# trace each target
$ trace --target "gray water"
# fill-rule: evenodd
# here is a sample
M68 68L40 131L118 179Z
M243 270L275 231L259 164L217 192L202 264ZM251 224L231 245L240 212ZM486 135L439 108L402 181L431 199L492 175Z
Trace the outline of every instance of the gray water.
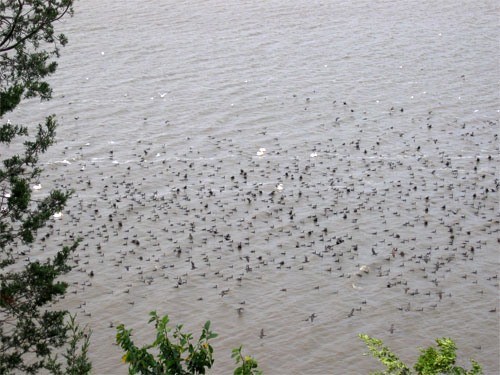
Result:
M461 364L474 357L488 374L500 373L498 252L499 232L498 158L499 82L499 13L496 1L168 1L78 1L75 16L60 25L71 41L59 61L59 70L53 78L54 99L48 103L30 102L22 105L10 119L34 123L54 112L59 120L58 143L44 157L45 175L35 196L44 196L52 186L76 189L62 219L55 221L45 248L83 236L75 270L67 276L72 288L60 305L74 313L93 330L91 352L95 374L124 374L128 370L114 341L118 323L134 329L134 338L139 345L153 340L153 327L147 325L149 311L156 310L197 335L206 319L220 336L214 340L216 362L211 374L231 374L234 370L230 349L244 344L244 353L254 355L265 374L363 374L379 369L375 359L361 356L366 350L357 333L365 333L384 340L405 362L414 363L420 347L431 346L436 338L446 336L455 339Z

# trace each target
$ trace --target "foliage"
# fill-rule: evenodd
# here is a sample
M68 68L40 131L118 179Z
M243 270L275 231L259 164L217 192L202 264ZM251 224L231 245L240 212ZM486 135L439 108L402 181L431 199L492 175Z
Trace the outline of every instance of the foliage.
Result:
M236 364L241 363L240 367L239 367L234 371L234 375L261 375L262 371L257 370L258 364L254 358L250 356L243 356L241 352L243 346L239 346L241 347L232 349L232 358L236 358Z
M41 170L38 166L39 158L55 141L56 122L54 116L47 117L44 124L37 127L36 134L31 137L28 126L18 125L4 120L4 115L16 108L23 98L38 97L44 101L51 97L51 88L44 79L56 71L57 63L51 59L59 56L59 48L67 43L65 35L55 35L54 23L66 14L72 14L73 0L9 0L0 2L0 122L0 154L3 159L0 165L0 374L34 374L44 369L54 374L87 374L91 366L87 359L88 335L76 325L73 316L66 321L67 311L47 310L48 306L65 293L67 284L58 279L72 268L67 264L72 252L76 249L78 241L59 250L53 257L43 261L33 261L29 259L27 246L35 241L38 230L46 226L54 213L62 211L72 192L50 191L43 199L33 199L32 186L39 183ZM67 346L65 370L53 354ZM82 340L83 344L79 352L76 348Z
M456 357L456 346L452 339L446 338L436 339L438 350L432 347L428 347L427 349L421 349L422 353L414 367L418 374L427 375L437 374L476 375L482 374L482 370L478 363L471 359L472 369L469 371L461 367L455 365Z
M89 330L87 328L81 329L77 323L76 324L75 316L69 316L68 329L70 333L70 339L65 353L62 355L66 361L66 366L64 370L61 369L62 365L58 360L58 356L50 357L49 362L47 367L53 375L75 375L90 374L91 368L91 364L88 360L87 355L89 346L90 338Z
M412 373L409 367L399 360L397 356L387 347L382 347L383 343L382 341L374 338L370 338L369 336L360 334L359 336L365 343L374 357L379 359L380 362L386 365L387 369L384 373L380 372L372 373L375 375L389 374L392 375L408 375Z
M436 375L440 374L461 375L483 375L482 369L476 361L471 360L472 366L472 370L467 370L455 364L456 358L456 346L452 339L446 338L436 339L438 350L433 347L429 347L426 349L419 349L422 353L414 367L417 375ZM373 356L386 366L387 370L381 373L381 371L370 373L374 375L408 375L413 374L410 368L398 359L398 358L388 347L384 346L382 341L368 336L368 335L359 334L359 336L365 343Z
M116 341L126 353L122 358L124 362L129 363L129 374L158 375L162 374L171 375L205 374L206 369L210 369L214 361L212 356L213 352L213 347L209 344L209 340L218 336L210 330L210 321L206 322L196 345L191 344L192 334L186 334L181 332L183 325L177 325L174 330L166 325L170 322L167 314L161 319L155 311L150 313L151 317L149 323L154 322L157 332L156 340L151 344L138 348L133 342L131 338L132 329L128 330L122 324L117 327L117 332ZM159 353L156 357L148 351L153 348L157 349ZM173 341L167 336L172 332Z
M56 71L57 63L50 58L59 56L60 47L67 43L67 38L62 34L56 36L53 24L65 15L73 13L73 0L9 0L0 2L0 117L14 109L23 97L28 98L37 96L43 99L49 99L52 91L49 85L44 79Z
M214 362L213 355L213 348L208 341L219 336L210 330L210 321L205 322L196 346L191 343L193 335L182 333L183 324L178 325L174 328L166 326L169 322L168 314L160 318L155 310L150 315L149 323L154 322L157 332L156 340L151 344L138 348L131 338L133 329L127 330L122 323L117 328L116 342L126 352L121 361L129 363L129 374L156 375L188 375L205 374L207 369L211 368ZM234 375L261 375L263 372L256 370L258 362L251 357L243 357L241 353L241 347L233 349L232 359L236 357L236 363L241 362L241 366L235 370ZM159 354L155 355L150 353L150 348ZM168 336L173 331L171 340Z
M42 228L54 213L62 210L71 192L63 192L56 190L51 191L49 195L35 204L32 199L31 187L38 181L41 171L37 166L40 154L45 152L54 142L56 123L53 117L48 117L44 126L39 125L37 134L33 140L25 140L24 145L24 153L16 154L3 160L3 167L0 167L0 184L2 196L0 198L0 247L2 251L0 261L2 268L15 262L15 254L11 251L5 249L19 239L28 244L33 242L38 229ZM27 127L17 127L6 123L0 130L0 144L9 145L13 136L28 135Z

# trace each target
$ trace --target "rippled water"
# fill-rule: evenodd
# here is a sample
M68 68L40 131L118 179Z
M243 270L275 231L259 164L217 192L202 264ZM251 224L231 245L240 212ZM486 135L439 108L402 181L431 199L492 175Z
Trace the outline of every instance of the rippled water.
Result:
M77 268L68 276L73 288L62 303L93 329L91 354L96 374L125 374L120 349L113 345L117 323L134 328L137 342L153 341L152 327L147 327L148 312L155 309L197 334L203 322L210 319L217 334L214 374L232 373L231 348L244 344L244 351L255 356L266 374L361 374L378 368L375 360L361 355L366 350L356 334L366 333L382 339L409 363L417 359L417 347L431 345L436 337L449 336L456 340L461 358L476 358L488 374L499 373L499 214L498 173L499 61L498 4L493 1L233 1L78 1L75 17L62 25L70 40L53 81L54 99L47 103L31 102L21 106L11 119L36 122L52 112L59 118L58 144L45 156L46 172L40 196L53 186L75 188L76 192L62 220L55 222L50 239L57 244L73 235L83 237ZM367 264L369 274L358 270Z

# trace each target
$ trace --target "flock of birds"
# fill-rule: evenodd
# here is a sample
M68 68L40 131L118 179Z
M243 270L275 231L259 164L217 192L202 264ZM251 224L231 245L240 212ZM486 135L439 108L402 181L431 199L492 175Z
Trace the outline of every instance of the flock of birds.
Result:
M111 145L103 159L90 160L86 155L86 146L66 148L65 153L71 164L47 165L46 172L56 187L77 189L67 208L42 234L43 245L51 237L58 241L68 236L83 239L75 256L76 270L72 289L76 299L91 295L96 287L132 306L147 301L148 287L153 286L179 297L187 289L195 305L209 299L223 303L232 297L227 313L243 319L255 305L245 298L245 286L250 284L288 296L301 287L313 292L326 289L333 296L345 293L358 293L360 300L339 313L343 319L365 314L375 287L382 296L385 289L401 303L391 307L402 312L423 313L438 309L442 300L453 298L449 277L453 273L465 288L473 288L479 296L499 289L497 269L478 273L474 261L500 246L499 225L498 135L494 133L498 125L490 121L480 121L472 125L456 122L440 126L440 119L430 111L416 120L411 120L403 108L390 107L379 120L371 120L361 112L345 101L332 102L344 114L328 124L321 124L321 135L283 144L275 129L260 129L259 145L248 147L234 136L201 135L183 140L185 152L173 155L169 146L142 139L123 150ZM78 311L85 316L109 319L110 329L116 324L110 317L95 314L88 300L80 300ZM322 319L321 311L309 311L303 315L303 324L315 324ZM461 154L450 152L454 142L472 147ZM384 121L401 122L417 130L381 125ZM256 335L262 339L270 336L268 327L256 327ZM271 281L276 274L289 274L285 279L289 284ZM390 321L386 329L392 334L397 328ZM496 302L492 301L488 312L496 313ZM346 142L341 135L348 130L352 136ZM212 150L211 156L202 148L203 142ZM473 142L482 135L480 148ZM486 145L484 134L493 134ZM40 195L47 189L34 186ZM73 183L68 183L67 174L73 175ZM304 106L311 106L311 99L305 99Z

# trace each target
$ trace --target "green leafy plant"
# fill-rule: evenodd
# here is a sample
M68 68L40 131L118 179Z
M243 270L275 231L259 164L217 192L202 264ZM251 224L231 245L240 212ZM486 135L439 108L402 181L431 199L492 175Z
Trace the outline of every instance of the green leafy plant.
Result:
M210 369L214 362L213 355L213 349L208 341L218 336L210 330L210 320L205 323L198 341L194 346L191 342L192 334L182 333L183 324L178 325L174 328L166 326L169 322L168 314L160 318L155 310L150 315L149 323L154 322L157 331L156 340L151 344L138 348L131 339L132 329L128 330L122 324L117 327L116 341L126 353L121 360L129 364L129 374L158 375L175 375L206 374L206 369ZM153 348L158 352L156 356L148 351ZM172 339L168 336L172 332Z
M91 368L92 366L87 357L90 340L90 331L87 327L81 328L76 322L76 316L70 315L67 327L70 338L67 346L66 347L66 352L62 354L66 364L65 368L62 368L62 364L58 360L58 355L50 356L47 367L53 375L77 375L90 374Z
M446 375L483 375L481 366L475 361L471 360L472 366L472 370L467 370L462 367L456 365L456 347L454 341L449 338L436 339L437 348L429 347L425 349L421 348L421 354L414 368L417 375L437 375L441 374ZM360 333L359 336L365 343L373 356L387 367L386 371L382 372L380 371L369 373L373 375L409 375L414 373L408 366L399 360L399 359L388 347L384 346L382 340L376 339Z
M232 349L232 358L235 358L237 364L241 363L241 365L234 371L234 375L261 375L262 371L257 370L258 364L254 358L250 356L243 356L241 352L242 350L242 345L241 347Z

